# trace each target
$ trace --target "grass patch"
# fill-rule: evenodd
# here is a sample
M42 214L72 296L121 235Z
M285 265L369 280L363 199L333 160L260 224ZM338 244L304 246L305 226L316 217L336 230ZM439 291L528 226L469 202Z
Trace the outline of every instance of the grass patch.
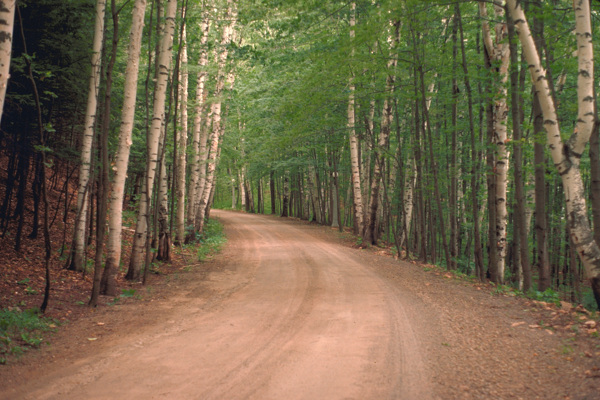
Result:
M526 293L526 297L534 300L541 301L553 304L560 307L560 297L559 293L550 288L549 288L542 292L535 290L530 290Z
M23 311L16 307L14 308L0 310L0 364L6 364L8 356L18 356L22 354L27 350L31 348L39 348L43 342L42 333L55 330L57 324L54 320L40 316L38 310L32 309Z
M211 256L220 252L227 240L223 230L223 225L214 219L210 219L205 224L203 232L199 235L197 243L198 245L197 255L198 261L202 262L206 260Z
M136 289L130 288L132 289L122 289L121 294L113 299L108 305L114 305L118 303L122 298L130 298L141 299L141 296L138 294L136 294Z

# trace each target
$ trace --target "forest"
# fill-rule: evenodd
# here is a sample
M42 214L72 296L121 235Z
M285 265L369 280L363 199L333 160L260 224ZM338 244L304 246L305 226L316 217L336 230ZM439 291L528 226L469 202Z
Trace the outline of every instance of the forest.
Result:
M89 306L96 306L100 295L116 296L118 278L144 282L154 261L169 262L175 247L198 243L213 207L296 218L355 233L358 247L387 246L400 258L432 264L540 299L561 299L595 309L600 303L600 151L594 56L599 51L600 3L595 0L460 1L384 0L303 1L287 0L1 0L0 5L0 233L4 249L20 254L35 241L43 251L35 260L45 267L43 311L50 305L54 270L66 268L74 273L90 272ZM134 230L131 246L121 244L125 221ZM12 306L8 297L1 298L0 307Z

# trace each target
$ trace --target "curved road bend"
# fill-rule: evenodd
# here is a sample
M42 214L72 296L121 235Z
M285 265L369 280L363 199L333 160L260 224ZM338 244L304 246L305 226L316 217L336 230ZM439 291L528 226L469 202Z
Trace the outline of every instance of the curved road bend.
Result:
M38 382L20 390L19 397L34 399L407 399L429 399L432 395L418 328L411 325L411 316L418 312L411 308L411 299L369 269L360 252L323 239L312 226L294 223L278 218L214 210L213 214L225 224L229 244L221 257L226 267L208 275L201 285L211 296L188 296L182 301L174 301L169 319L120 340L114 346L76 362L66 370L53 372Z

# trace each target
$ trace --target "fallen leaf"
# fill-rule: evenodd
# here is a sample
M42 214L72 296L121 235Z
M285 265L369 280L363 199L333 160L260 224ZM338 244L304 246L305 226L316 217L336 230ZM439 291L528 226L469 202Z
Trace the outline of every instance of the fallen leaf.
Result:
M103 322L98 322L97 324L98 326L102 326L106 324Z
M584 324L586 328L591 329L595 328L597 324L596 323L595 321L591 320L587 321Z
M94 341L98 339L96 338L88 338L87 340L90 341Z
M529 325L529 328L536 329L536 328L540 328L540 326L538 325Z
M511 327L515 327L520 326L525 324L525 322L523 321L519 322L516 322L512 324L511 323Z

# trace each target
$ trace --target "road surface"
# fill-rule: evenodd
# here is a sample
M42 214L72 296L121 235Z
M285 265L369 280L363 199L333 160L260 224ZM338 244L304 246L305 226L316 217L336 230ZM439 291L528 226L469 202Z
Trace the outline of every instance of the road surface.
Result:
M91 337L73 336L73 348L64 355L51 353L54 361L28 371L16 370L20 375L0 390L1 399L373 399L564 398L595 398L599 379L587 379L584 371L597 363L598 358L576 358L579 351L567 354L557 352L564 340L543 329L531 329L537 317L513 299L495 296L474 286L368 251L343 246L330 229L280 218L213 210L225 226L229 242L210 273L187 273L173 278L174 289L168 297L135 305L112 313L128 320L116 322L100 312L87 320Z

